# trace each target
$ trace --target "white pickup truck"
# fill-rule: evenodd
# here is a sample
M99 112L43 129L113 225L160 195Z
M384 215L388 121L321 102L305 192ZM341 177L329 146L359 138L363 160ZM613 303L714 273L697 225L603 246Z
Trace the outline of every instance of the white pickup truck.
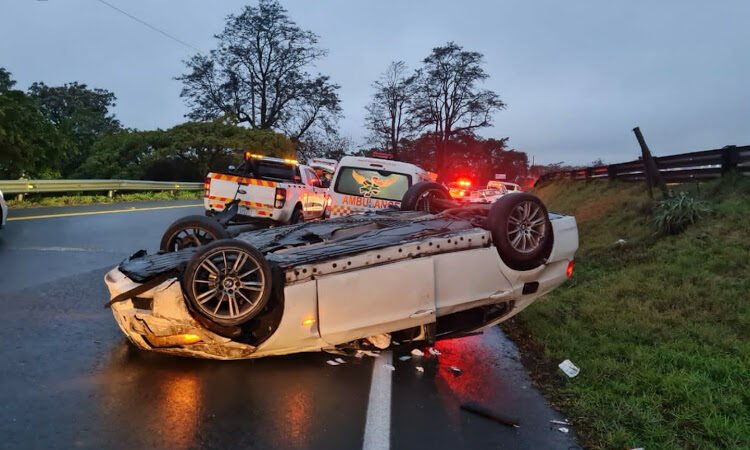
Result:
M207 217L194 215L178 219L164 233L160 246L162 251L173 251L192 246L204 244L211 240L226 238L232 235L226 226L234 224L248 224L258 226L293 224L324 217L329 199L328 190L321 185L321 181L311 167L299 164L296 160L269 157L246 152L244 163L238 168L231 167L225 173L208 173L204 183L204 204Z
M281 224L292 224L323 217L328 196L326 188L321 187L321 181L310 167L298 164L296 160L275 158L252 154L247 154L245 163L237 169L222 173L209 173L205 180L204 206L209 215L224 210L231 201L238 200L238 214L245 217L271 221Z

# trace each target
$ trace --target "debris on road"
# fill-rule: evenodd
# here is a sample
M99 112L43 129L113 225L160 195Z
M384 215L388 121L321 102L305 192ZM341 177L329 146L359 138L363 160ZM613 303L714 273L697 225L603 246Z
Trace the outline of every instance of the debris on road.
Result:
M396 369L393 365L389 364L384 364L383 366L388 369L392 371L395 371Z
M431 355L436 356L440 356L441 354L441 352L436 348L432 347L428 350Z
M364 356L369 356L375 358L379 357L380 355L378 351L358 350L355 356L358 358L362 358Z
M399 360L402 361L406 361L412 358L411 357L411 356L406 355L404 356L399 357Z
M566 434L569 433L569 429L566 427L559 427L558 430L559 431Z
M566 420L550 420L550 423L558 425L570 425L570 423Z
M511 426L515 428L519 428L518 420L514 418L505 417L475 402L467 402L460 405L460 408L464 410L489 419L504 425Z
M449 369L453 374L457 376L461 374L462 372L462 370L461 369L454 366L451 366Z
M424 356L424 352L420 350L415 348L416 349L411 350L411 354L414 356L418 356L419 357Z
M367 340L373 345L378 348L382 350L388 348L391 343L391 338L390 334L382 334L368 337Z
M557 366L569 377L572 378L576 377L581 370L568 359L566 359Z
M327 360L326 363L332 366L337 366L342 364L334 360Z
M347 362L341 358L336 358L335 361L340 364L343 364Z
M420 366L416 366L416 370L421 373L424 373L424 368Z

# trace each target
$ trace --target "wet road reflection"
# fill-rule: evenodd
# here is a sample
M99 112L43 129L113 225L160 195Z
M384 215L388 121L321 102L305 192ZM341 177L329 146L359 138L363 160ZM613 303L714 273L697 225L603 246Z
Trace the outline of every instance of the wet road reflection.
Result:
M113 431L119 436L122 448L149 447L183 450L191 448L355 448L361 445L366 400L372 361L352 360L345 371L336 371L324 363L329 356L322 354L307 354L248 361L208 361L182 358L139 351L123 341L115 347L101 374L97 429ZM334 441L325 436L335 426L342 426ZM111 439L104 441L91 441L90 445L111 443Z

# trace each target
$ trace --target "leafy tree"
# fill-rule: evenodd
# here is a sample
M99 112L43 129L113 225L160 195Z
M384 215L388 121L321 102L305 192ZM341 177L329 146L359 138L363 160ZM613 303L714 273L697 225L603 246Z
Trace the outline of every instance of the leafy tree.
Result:
M395 61L390 64L387 69L373 85L375 92L371 101L366 107L366 127L371 131L373 143L377 143L394 155L394 159L399 159L399 147L402 139L410 139L417 130L417 123L412 110L416 92L416 87L419 80L418 73L408 73L406 63L402 61Z
M268 130L254 130L218 121L208 122L188 122L166 130L144 131L128 130L104 137L95 144L90 156L77 173L82 178L127 178L178 181L202 180L209 171L224 170L230 164L240 164L246 149L256 153L289 158L294 157L296 147L288 138Z
M315 131L308 134L303 142L298 145L298 153L300 161L308 161L313 158L328 158L338 160L345 156L352 154L353 143L350 137L341 136L337 133L324 133Z
M449 42L444 46L434 48L431 54L424 59L416 102L416 112L419 122L435 140L436 164L440 175L446 164L446 152L449 142L456 136L474 132L478 129L491 126L493 113L506 107L494 91L479 88L478 85L489 77L483 68L483 54L476 52L466 51L455 43Z
M115 106L116 96L112 93L103 89L89 89L86 84L82 84L75 82L56 87L52 87L40 82L32 84L28 91L30 96L36 100L39 109L43 116L53 124L63 135L67 136L72 144L67 154L58 161L62 176L69 177L87 158L94 143L104 135L121 130L120 122L110 113L110 108Z
M4 68L0 67L0 92L7 91L11 90L16 83L16 81L11 78L11 73Z
M229 15L223 32L217 35L218 47L206 55L199 54L186 61L189 71L176 79L183 81L182 96L192 109L188 117L194 120L211 120L224 115L232 118L237 123L247 123L251 128L282 130L295 140L300 140L312 128L316 127L328 131L332 130L341 113L340 101L337 92L339 86L330 82L329 76L308 74L307 69L327 53L318 47L318 37L313 33L302 29L288 17L287 12L277 0L260 0L257 6L246 6L240 15Z
M67 149L67 142L54 126L48 122L38 110L34 101L21 91L11 89L15 82L11 77L9 72L0 68L0 179L16 179L23 176L30 178L52 178L60 175L50 168L53 162L58 160Z

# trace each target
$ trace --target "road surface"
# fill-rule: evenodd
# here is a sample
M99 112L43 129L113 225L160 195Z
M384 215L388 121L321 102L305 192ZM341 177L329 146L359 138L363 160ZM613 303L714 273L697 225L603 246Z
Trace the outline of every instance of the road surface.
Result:
M333 356L317 353L232 362L195 360L142 352L129 345L103 304L109 298L103 280L105 272L138 249L156 250L161 234L170 222L184 215L202 213L194 201L11 210L11 220L0 237L0 448L182 449L205 448L302 449L579 449L573 430L566 434L548 421L561 418L533 387L519 360L516 347L496 328L479 336L437 343L442 355L400 360L408 352L395 350L378 358L346 358L346 363L335 367L325 363ZM517 419L521 427L508 427L459 409L460 403L473 400L504 416ZM397 370L391 371L383 365L390 359ZM454 375L448 367L460 367L461 375Z

